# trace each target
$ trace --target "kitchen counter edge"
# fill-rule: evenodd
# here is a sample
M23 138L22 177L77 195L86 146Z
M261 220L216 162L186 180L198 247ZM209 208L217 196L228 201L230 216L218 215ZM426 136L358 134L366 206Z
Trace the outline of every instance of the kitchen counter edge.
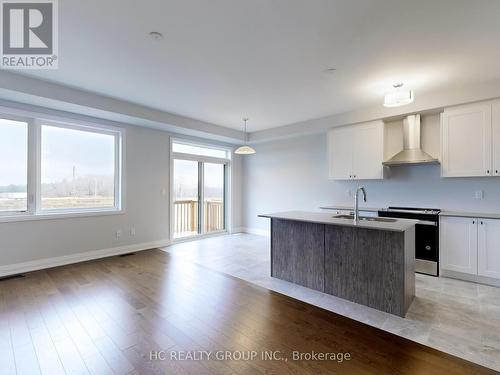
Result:
M473 218L496 219L500 219L500 213L484 213L472 212L452 211L441 211L439 216L452 217L464 217Z
M355 227L367 229L371 229L391 231L403 232L411 228L419 222L417 220L403 219L395 219L395 222L387 222L367 221L361 220L356 223L350 219L341 219L332 217L330 213L298 211L288 211L284 212L258 215L258 217L277 219L290 220L313 223L334 225Z

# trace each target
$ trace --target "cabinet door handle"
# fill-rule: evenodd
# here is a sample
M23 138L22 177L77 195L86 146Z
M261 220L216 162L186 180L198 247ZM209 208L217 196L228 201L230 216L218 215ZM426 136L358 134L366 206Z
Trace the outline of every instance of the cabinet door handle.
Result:
M497 170L494 171L496 172L494 173L499 174L499 171Z
M483 221L480 221L480 224L483 225Z
M490 174L490 170L485 171L488 173L486 174Z
M475 224L475 221L473 219L472 224Z

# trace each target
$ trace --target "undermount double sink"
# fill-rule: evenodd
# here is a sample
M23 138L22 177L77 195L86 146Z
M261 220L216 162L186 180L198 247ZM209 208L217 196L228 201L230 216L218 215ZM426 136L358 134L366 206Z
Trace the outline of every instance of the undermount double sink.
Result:
M367 221L386 222L395 222L398 220L394 219L378 217L365 217L361 216L360 215L359 220ZM354 215L336 215L332 217L334 218L341 219L347 219L354 220Z

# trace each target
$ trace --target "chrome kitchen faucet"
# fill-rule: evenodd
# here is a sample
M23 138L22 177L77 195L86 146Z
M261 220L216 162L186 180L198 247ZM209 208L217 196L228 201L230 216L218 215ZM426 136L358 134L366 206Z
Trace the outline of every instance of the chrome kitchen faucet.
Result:
M363 195L363 199L365 203L367 200L366 195L366 191L364 187L360 186L359 186L356 191L354 195L354 220L356 223L359 219L359 214L358 199L358 195L359 191L362 191Z

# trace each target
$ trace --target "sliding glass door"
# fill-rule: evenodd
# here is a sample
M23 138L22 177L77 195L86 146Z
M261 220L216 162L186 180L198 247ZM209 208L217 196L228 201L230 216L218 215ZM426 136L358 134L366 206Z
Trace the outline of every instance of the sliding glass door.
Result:
M202 147L182 144L180 145L173 143L172 154L173 163L172 180L172 202L173 206L172 219L173 238L177 239L212 233L222 232L226 230L226 221L227 169L230 153L224 154L225 150L220 150L209 148L204 156ZM226 159L213 156L216 152L220 152L222 156L228 155ZM194 149L198 154L185 153Z
M225 164L203 163L204 181L203 198L204 224L203 222L204 233L209 233L225 230L225 211L224 207L225 187Z
M173 189L174 211L174 238L178 238L196 235L200 233L199 210L200 195L199 190L199 167L198 162L185 160L174 160L173 171Z

